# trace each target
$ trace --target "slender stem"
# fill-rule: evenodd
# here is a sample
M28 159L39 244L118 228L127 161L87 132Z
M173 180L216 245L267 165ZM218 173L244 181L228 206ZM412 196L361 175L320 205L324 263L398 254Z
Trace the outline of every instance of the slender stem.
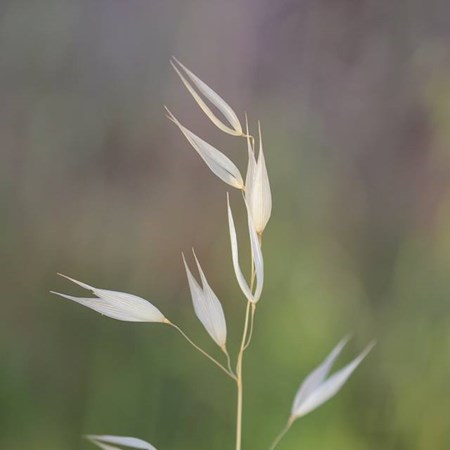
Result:
M236 376L219 362L213 357L208 353L192 341L181 328L171 322L168 322L169 326L170 325L178 331L193 347L205 356L210 360L217 366L222 370L229 376L234 379L236 379Z
M244 327L240 348L237 359L236 373L237 393L237 415L236 438L236 450L241 450L242 436L242 421L243 399L243 357L246 349L250 343L253 331L254 317L256 308L255 304L248 301L246 308ZM256 274L252 255L251 262L251 269L250 290L253 291ZM250 310L251 308L250 333L248 332L249 327Z
M272 444L269 450L274 450L285 435L289 430L293 422L291 419L289 419L286 425L283 429L275 439Z
M253 332L255 310L257 306L249 301L247 303L245 316L244 327L239 352L237 357L236 372L237 395L236 442L235 450L241 450L242 442L242 421L243 399L243 358L245 350L250 344ZM252 253L251 258L251 271L250 290L253 291L256 273ZM247 135L243 134L242 136L251 140L251 146L254 152L255 138L251 135ZM246 202L246 198L245 191L242 192L244 202ZM250 332L249 331L249 325L250 311L251 309ZM261 243L261 236L259 236L260 241Z
M233 378L236 379L236 375L235 375L233 370L231 366L231 361L230 356L226 347L225 347L221 350L223 350L226 356L227 360L227 366L230 373L233 374Z
M236 450L241 450L242 434L242 418L243 396L243 375L242 370L243 362L243 358L245 343L247 337L249 320L250 306L250 302L247 302L245 317L244 327L239 353L237 359L236 372L237 394L237 401L236 444Z
M253 333L255 316L256 306L255 302L254 304L253 302L251 306L252 307L251 311L250 322L250 329L247 341L244 347L244 351L248 348L251 342L252 337Z
M243 396L241 372L239 369L237 372L237 412L236 421L237 419L236 428L236 450L241 450L242 434L242 416Z
M251 273L250 286L250 290L253 291L253 289L255 281L256 273L254 264L253 260L253 256L252 254L251 263Z
M248 338L244 346L244 351L249 347L253 333L254 323L254 319L256 307L256 303L252 303L251 305L252 309L251 311L250 326L250 330ZM250 290L253 291L254 284L256 275L254 263L253 261L253 257L252 256L251 265L251 273L250 286Z

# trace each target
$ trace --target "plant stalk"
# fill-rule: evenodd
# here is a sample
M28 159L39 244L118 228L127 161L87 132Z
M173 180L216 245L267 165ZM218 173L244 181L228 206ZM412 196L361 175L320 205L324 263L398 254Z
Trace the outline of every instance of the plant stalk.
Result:
M168 322L168 324L177 330L193 347L205 356L229 376L234 379L236 379L236 376L208 353L192 341L186 334L183 330L173 323L172 322Z
M243 362L243 358L245 347L245 343L247 336L249 320L250 306L250 302L247 303L245 318L244 329L240 349L237 360L236 372L237 394L237 412L236 439L236 450L241 450L242 436L242 420L243 398L243 374L242 370Z
M269 450L274 450L285 435L289 430L293 422L292 419L289 419L286 425L283 429L275 439L272 444Z
M255 310L255 305L248 301L246 308L244 328L239 353L237 359L236 373L237 393L237 415L236 438L236 450L241 450L242 442L242 422L243 400L243 359L244 353L250 342L253 329L254 314ZM250 282L250 289L253 290L254 280L255 282L255 270L252 257L251 279ZM250 335L248 330L249 326L250 309L252 309Z

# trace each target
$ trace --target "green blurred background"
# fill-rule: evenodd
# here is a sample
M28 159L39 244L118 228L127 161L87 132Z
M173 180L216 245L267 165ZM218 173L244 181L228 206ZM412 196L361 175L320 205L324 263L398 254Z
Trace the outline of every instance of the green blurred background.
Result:
M350 360L375 336L378 345L337 398L297 423L278 449L407 450L450 449L450 132L450 3L438 0L302 0L195 0L2 0L0 7L0 277L0 448L7 450L67 450L92 448L79 437L86 432L132 435L151 441L158 449L232 449L234 440L235 386L173 331L161 325L119 323L49 294L51 289L78 295L81 291L55 274L59 271L99 287L130 292L146 297L210 351L217 351L193 313L180 254L195 246L209 280L225 307L232 351L236 350L245 305L231 266L225 204L226 186L215 178L164 114L166 103L189 128L218 147L245 170L245 142L222 135L203 115L168 65L174 54L227 100L242 118L247 110L253 126L261 118L274 202L273 216L264 236L266 288L259 305L253 343L245 364L244 449L265 449L284 424L299 382L348 331L354 336L338 365ZM243 241L245 220L236 192L231 193Z

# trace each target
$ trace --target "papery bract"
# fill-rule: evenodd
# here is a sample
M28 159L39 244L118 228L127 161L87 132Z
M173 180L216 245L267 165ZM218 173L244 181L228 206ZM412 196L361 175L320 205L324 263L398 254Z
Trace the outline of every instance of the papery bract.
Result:
M117 320L133 322L155 322L168 323L168 321L160 311L148 301L135 295L122 292L108 290L96 288L85 283L76 280L67 276L60 274L61 276L94 293L99 298L82 298L68 295L53 291L51 292L64 298L71 300L109 317Z
M272 199L270 185L265 160L262 143L261 128L259 123L259 152L256 160L253 147L249 137L247 137L248 157L248 166L246 178L245 197L252 216L255 228L258 234L262 234L271 216L272 204ZM248 128L247 129L247 135L249 135Z
M306 378L296 395L291 411L291 421L303 416L317 408L338 393L348 379L375 344L373 342L356 358L350 363L327 379L325 379L334 361L337 357L348 339L344 339L337 345L323 363Z
M226 344L227 331L225 318L222 306L216 295L208 283L197 257L194 251L194 255L201 280L202 286L200 286L192 274L183 255L183 259L185 267L195 312L198 318L214 341L216 342L218 346L225 350Z
M252 255L252 264L254 265L256 276L256 285L255 292L253 293L244 276L239 264L239 254L236 230L228 196L227 193L227 204L229 228L233 265L238 283L242 291L248 300L253 303L257 303L261 296L264 282L264 268L263 259L260 242L250 213L247 205L247 214L248 226Z
M221 152L183 126L166 107L168 114L168 118L177 125L192 146L197 152L215 175L221 179L226 183L238 189L244 189L244 183L239 170L231 160Z
M175 70L186 87L194 99L212 122L220 129L226 133L236 136L240 136L243 134L241 125L237 116L230 106L214 91L205 83L175 58L171 62L172 66ZM182 70L196 87L205 97L215 107L220 111L227 120L231 126L231 128L220 120L212 111L202 98L195 90L192 85L183 74Z
M103 435L88 435L84 437L103 450L121 450L120 448L108 444L118 445L124 447L143 450L157 450L154 446L143 440L132 437L121 436Z

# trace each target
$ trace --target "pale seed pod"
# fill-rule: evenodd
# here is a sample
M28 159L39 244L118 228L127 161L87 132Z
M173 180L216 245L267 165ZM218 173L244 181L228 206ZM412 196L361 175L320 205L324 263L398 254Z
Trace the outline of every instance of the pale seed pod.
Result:
M202 286L200 286L192 274L185 259L184 254L182 255L190 289L194 310L198 318L208 333L221 349L225 351L226 347L227 330L225 318L222 306L219 300L209 284L197 258L195 252L193 252L201 280Z
M370 343L362 353L350 363L325 380L331 367L337 357L349 339L345 338L337 345L323 363L310 374L305 380L298 391L293 403L291 410L290 422L311 412L336 395L346 382L354 371L373 347L375 343Z
M231 160L221 152L211 145L193 133L181 124L166 107L168 114L168 118L177 125L189 142L216 176L226 183L238 189L243 190L244 188L244 183L239 170Z
M154 446L143 440L132 437L121 436L105 435L86 435L85 438L103 450L121 450L117 445L124 447L135 449L146 450L157 450Z
M160 311L148 301L135 295L111 290L99 289L64 275L60 274L59 275L90 291L95 294L98 298L84 298L76 297L52 291L51 292L64 298L71 300L96 311L111 318L122 321L135 322L155 322L168 323L168 321Z
M236 136L242 136L243 134L240 122L237 116L230 106L214 91L205 83L175 58L171 62L172 66L196 102L208 117L219 129L228 134ZM227 125L216 116L197 92L189 81L183 74L184 73L188 77L202 95L213 105L218 109L227 120L231 127Z

